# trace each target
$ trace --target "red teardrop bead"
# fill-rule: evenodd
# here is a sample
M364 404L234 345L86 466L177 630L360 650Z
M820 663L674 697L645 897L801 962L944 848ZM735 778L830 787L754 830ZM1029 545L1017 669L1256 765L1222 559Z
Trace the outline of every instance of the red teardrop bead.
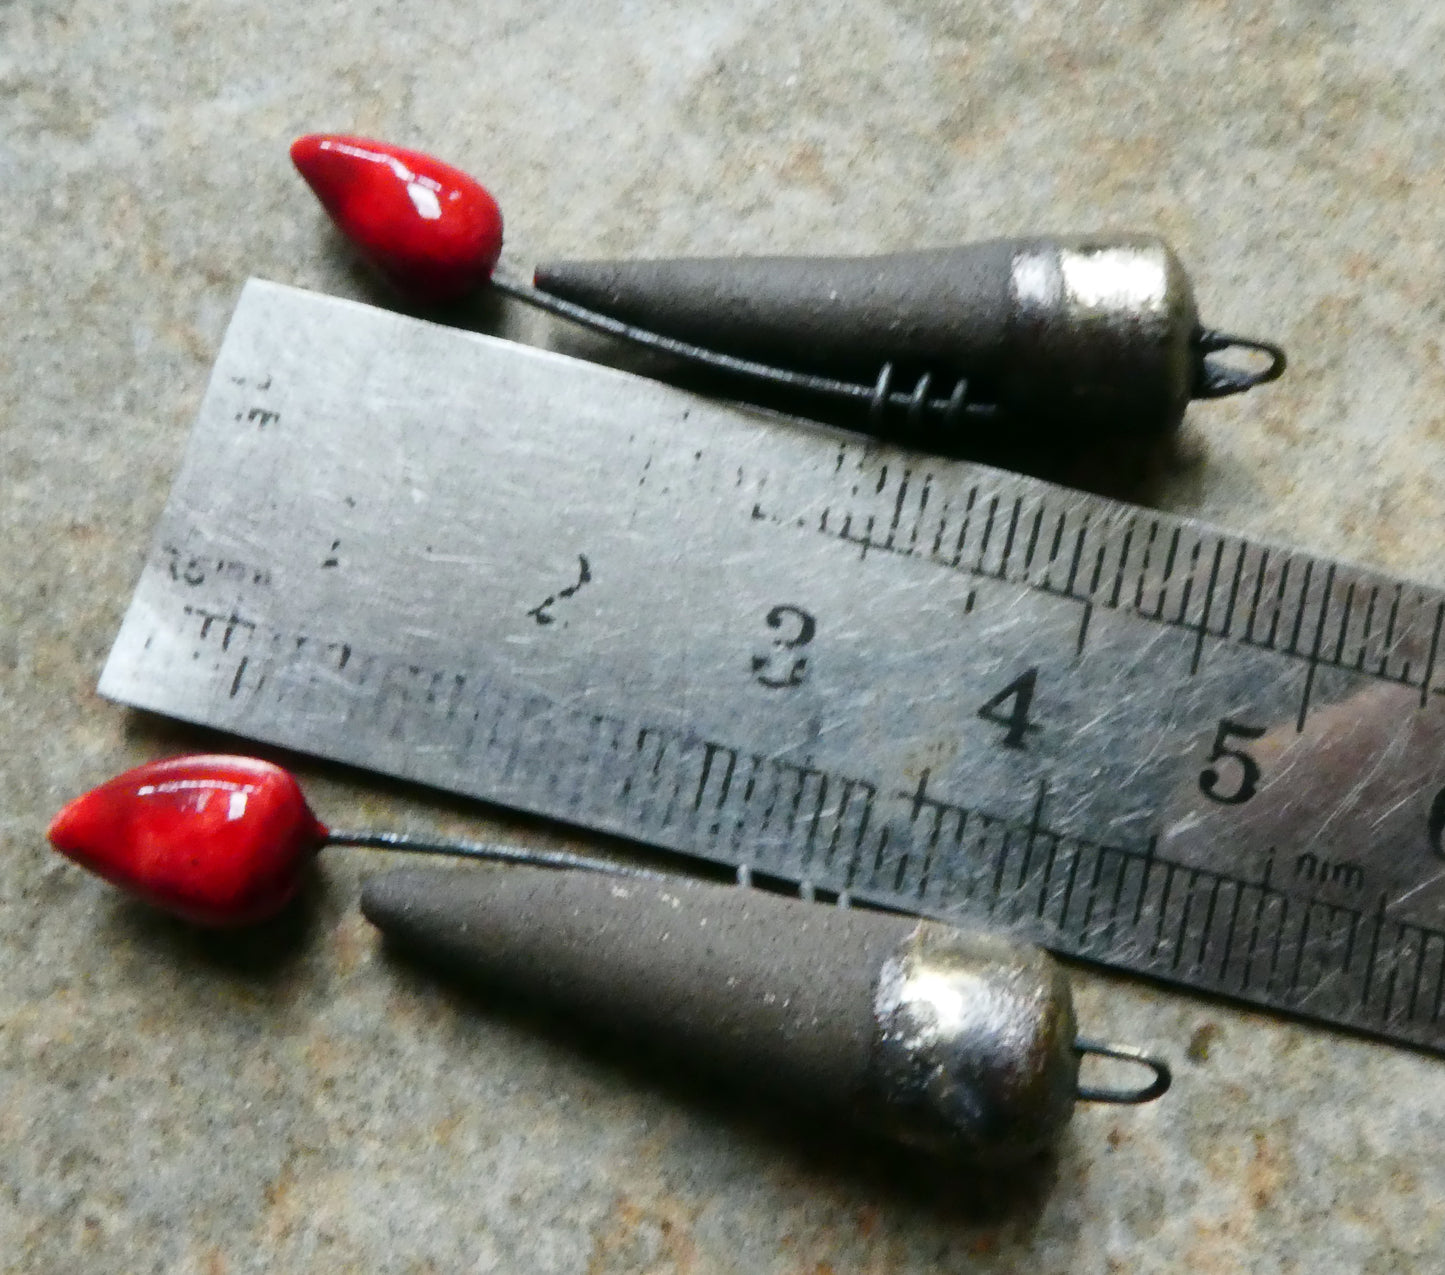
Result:
M342 233L405 295L422 303L439 303L460 298L488 281L501 251L503 230L501 210L489 192L465 173L430 156L370 139L338 135L306 135L292 143L291 159Z
M223 755L190 755L151 763L131 770L73 800L56 816L47 833L56 850L116 885L193 922L215 926L241 925L277 914L296 893L307 860L325 843L329 832L312 814L296 781L287 771L261 760Z

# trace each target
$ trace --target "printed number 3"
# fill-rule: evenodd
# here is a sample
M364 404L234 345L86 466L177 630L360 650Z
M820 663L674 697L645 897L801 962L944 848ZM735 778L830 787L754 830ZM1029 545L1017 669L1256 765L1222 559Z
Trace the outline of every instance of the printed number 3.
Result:
M1243 749L1229 746L1231 739L1254 740L1264 736L1267 729L1249 726L1229 719L1221 719L1207 760L1211 763L1229 759L1238 765L1238 783L1231 789L1224 787L1221 772L1212 765L1203 770L1199 779L1200 790L1207 797L1222 804L1240 804L1249 800L1257 791L1262 772L1259 763Z

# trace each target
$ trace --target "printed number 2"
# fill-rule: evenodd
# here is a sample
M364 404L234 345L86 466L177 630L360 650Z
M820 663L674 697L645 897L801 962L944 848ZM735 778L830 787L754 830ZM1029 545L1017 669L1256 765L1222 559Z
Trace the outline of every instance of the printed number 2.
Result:
M803 682L807 668L807 656L788 654L808 645L816 634L816 617L791 603L774 606L766 615L765 620L768 627L779 634L772 641L772 651L766 655L753 655L751 666L757 682L771 690L798 686Z
M1013 749L1024 749L1026 732L1040 730L1038 726L1029 721L1029 712L1037 681L1038 668L1034 667L1027 670L981 707L976 716L1007 729L1001 746ZM1013 705L1006 713L1002 707L1011 700Z
M1242 749L1228 746L1231 739L1254 740L1264 736L1267 729L1249 726L1229 719L1221 719L1207 761L1217 762L1227 758L1238 764L1238 782L1232 791L1223 787L1221 772L1211 765L1200 773L1199 788L1204 795L1222 804L1240 804L1249 800L1256 793L1262 772L1259 763Z

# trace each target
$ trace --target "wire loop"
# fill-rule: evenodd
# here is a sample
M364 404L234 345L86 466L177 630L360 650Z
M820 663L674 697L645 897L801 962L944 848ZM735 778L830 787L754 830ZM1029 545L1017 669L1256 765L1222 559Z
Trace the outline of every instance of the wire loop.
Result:
M1243 392L1278 378L1286 368L1287 360L1284 350L1273 343L1202 328L1194 338L1198 359L1193 397L1205 399L1220 398ZM1262 368L1254 370L1245 369L1210 360L1208 356L1229 349L1247 350L1266 356L1267 362Z
M1171 1087L1172 1073L1168 1063L1132 1047L1077 1038L1073 1049L1078 1053L1105 1057L1138 1065L1149 1069L1153 1074L1152 1080L1136 1089L1124 1090L1081 1085L1076 1090L1077 1101L1128 1105L1145 1103L1158 1098Z

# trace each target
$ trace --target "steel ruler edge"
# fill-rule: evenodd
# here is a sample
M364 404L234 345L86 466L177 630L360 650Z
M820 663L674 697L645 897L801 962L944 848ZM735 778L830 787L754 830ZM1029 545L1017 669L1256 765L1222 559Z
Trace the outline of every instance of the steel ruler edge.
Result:
M987 467L932 457L723 403L567 357L253 279L234 314L145 568L100 681L101 694L125 704L866 901L1017 931L1059 952L1436 1050L1445 1049L1445 676L1440 673L1443 592Z

